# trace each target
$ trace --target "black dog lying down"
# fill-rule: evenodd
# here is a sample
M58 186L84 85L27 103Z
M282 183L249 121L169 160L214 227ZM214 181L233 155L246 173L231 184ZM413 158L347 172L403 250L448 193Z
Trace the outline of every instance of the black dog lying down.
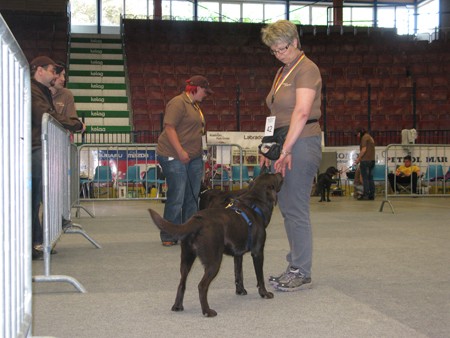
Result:
M318 177L316 187L316 195L320 195L321 197L319 201L320 202L325 201L330 202L330 193L331 185L336 182L333 178L333 176L339 173L339 170L332 166L327 169L325 173L322 173L318 175Z
M223 254L234 256L236 295L247 295L243 282L242 262L244 254L250 250L252 257L257 279L257 285L260 296L264 298L273 298L273 293L267 291L265 286L263 273L264 249L266 234L266 228L270 222L273 209L277 201L277 193L281 188L283 180L281 174L262 174L255 180L253 185L225 208L210 208L202 210L197 213L184 224L176 225L165 220L153 210L149 209L150 214L155 224L161 229L181 240L181 277L175 302L172 308L173 311L182 311L187 277L192 266L198 255L204 267L204 275L198 286L202 313L208 317L215 317L218 313L210 308L207 299L207 293L210 284L219 271Z

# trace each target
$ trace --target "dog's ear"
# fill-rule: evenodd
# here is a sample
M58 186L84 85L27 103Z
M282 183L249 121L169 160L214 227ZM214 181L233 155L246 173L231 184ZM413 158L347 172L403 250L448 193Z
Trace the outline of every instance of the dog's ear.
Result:
M278 200L278 192L280 191L283 180L282 174L278 173L276 174L271 175L271 181L272 182L267 185L267 192L276 205Z
M277 190L273 184L268 184L267 187L266 193L269 200L273 201L276 206L278 199L277 193Z

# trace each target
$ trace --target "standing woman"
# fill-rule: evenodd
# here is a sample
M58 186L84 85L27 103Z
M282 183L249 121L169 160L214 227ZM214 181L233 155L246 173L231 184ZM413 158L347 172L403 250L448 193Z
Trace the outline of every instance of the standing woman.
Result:
M271 89L266 99L267 104L271 112L271 116L275 117L275 129L288 126L289 129L279 159L273 164L275 171L281 172L284 177L284 182L281 190L278 195L280 208L283 218L289 244L290 250L286 257L288 264L287 270L278 276L270 276L269 281L277 289L283 291L296 291L311 286L312 248L312 233L309 208L310 196L314 178L317 173L321 159L321 129L318 121L321 115L320 109L322 80L318 67L307 57L301 49L297 27L292 23L286 20L281 20L262 28L262 42L270 48L271 53L284 64L277 72ZM269 165L269 160L261 156L260 164Z
M164 118L164 129L158 139L157 150L157 157L167 181L168 188L164 212L164 219L181 225L197 211L199 193L203 170L202 150L206 145L204 117L198 104L209 94L213 93L206 78L196 74L186 81L185 91L171 99L166 106ZM173 246L177 241L171 237L168 233L161 231L160 235L163 246Z

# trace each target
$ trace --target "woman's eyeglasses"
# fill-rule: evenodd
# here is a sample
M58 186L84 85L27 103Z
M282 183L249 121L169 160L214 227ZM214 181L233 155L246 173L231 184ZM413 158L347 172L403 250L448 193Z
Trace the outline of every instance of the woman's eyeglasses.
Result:
M274 55L283 54L289 49L290 45L290 44L289 42L286 46L277 50L272 50L271 48L270 53L270 54Z

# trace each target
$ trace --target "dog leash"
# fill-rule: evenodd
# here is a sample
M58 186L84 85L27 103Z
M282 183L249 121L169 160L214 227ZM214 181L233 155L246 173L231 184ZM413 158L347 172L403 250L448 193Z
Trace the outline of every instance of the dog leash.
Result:
M242 216L248 225L248 230L247 249L249 251L251 251L252 245L252 227L253 223L245 212L233 204L238 200L233 200L227 205L226 209L230 209L237 213L238 215ZM263 222L265 223L265 217L261 209L255 205L251 205L253 206L251 208L263 218Z

